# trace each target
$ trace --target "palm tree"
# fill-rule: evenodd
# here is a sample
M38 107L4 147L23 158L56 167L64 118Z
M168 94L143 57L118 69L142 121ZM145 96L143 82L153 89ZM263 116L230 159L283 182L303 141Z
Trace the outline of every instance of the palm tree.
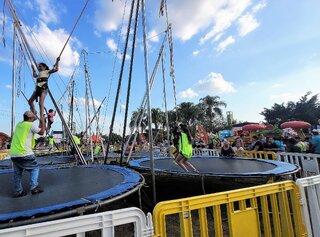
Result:
M220 101L220 97L218 96L211 96L207 95L206 97L202 98L199 100L200 104L199 103L200 107L204 110L206 116L209 118L211 126L211 130L213 130L213 119L218 116L220 117L224 117L222 115L222 109L219 107L226 107L227 105L224 101Z
M177 106L178 117L180 121L188 125L189 126L193 125L194 123L197 119L197 114L199 113L199 109L198 106L194 105L194 103L190 102L183 102L178 105Z
M164 114L163 113L160 109L161 108L152 108L151 111L152 123L154 124L156 133L157 134L159 127L159 125L163 123L164 118Z
M141 133L143 133L144 130L147 125L147 115L145 111L142 112L142 109L140 108L139 107L138 111L133 111L132 114L130 121L129 126L131 129L135 128L139 129L139 128L141 129ZM140 127L139 124L138 124L141 119Z

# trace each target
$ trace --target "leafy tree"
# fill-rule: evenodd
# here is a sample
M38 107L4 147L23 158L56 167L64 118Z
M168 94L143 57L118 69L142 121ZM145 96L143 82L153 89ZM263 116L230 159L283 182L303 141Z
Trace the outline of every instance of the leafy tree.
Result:
M122 140L122 136L118 134L114 133L111 134L110 144L121 143ZM109 139L107 135L102 135L102 137L105 141L109 142Z
M318 119L320 119L320 113L319 108L320 110L320 105L318 99L318 94L315 95L308 99L308 96L312 94L309 91L306 95L302 96L298 102L296 103L295 110L295 117L300 120L306 121L312 124L318 124Z
M154 124L156 132L158 131L159 127L159 125L163 123L163 120L165 120L163 112L159 109L161 108L152 108L151 111L152 123Z
M294 108L295 106L293 102L288 102L286 106L284 103L280 104L275 103L272 107L271 109L264 108L264 111L260 113L260 114L264 116L267 123L274 124L280 124L284 122L289 120L289 118L292 118L294 113Z
M221 101L219 96L211 96L207 95L199 100L199 107L203 110L205 115L209 120L211 124L210 129L212 132L214 127L213 121L217 116L221 118L223 117L222 115L222 111L221 106L226 107L227 105L225 102Z
M135 127L139 129L140 128L141 130L141 132L142 134L147 125L148 119L147 121L147 116L146 112L139 108L138 111L133 111L132 114L129 125L130 128L134 128ZM140 119L141 121L140 126L139 125L138 127Z
M276 124L280 124L287 121L300 120L308 122L312 124L317 124L320 117L320 104L318 100L318 93L310 98L311 92L309 92L300 98L299 101L295 103L291 101L286 104L279 104L275 103L271 109L264 108L264 110L259 114L263 115L267 123Z
M174 110L169 110L168 115L169 125L178 121L187 124L191 130L195 130L196 125L200 124L205 127L206 131L212 131L216 132L223 129L227 129L228 127L226 119L223 117L222 108L227 106L226 102L221 101L219 96L211 96L207 95L206 97L200 99L198 105L191 102L183 102L178 105ZM154 129L156 133L162 128L161 132L163 133L165 130L166 122L165 117L165 113L158 108L153 108L151 112L152 112L152 122L154 125ZM140 118L138 116L143 116L143 120L142 119L143 123L141 125L141 133L147 125L147 117L145 112L144 115L135 110L132 114L131 121L129 124L130 127L134 127L136 118ZM162 138L165 134L160 134Z
M178 120L190 126L197 120L197 115L199 111L199 107L195 105L191 102L183 102L178 105L177 104Z

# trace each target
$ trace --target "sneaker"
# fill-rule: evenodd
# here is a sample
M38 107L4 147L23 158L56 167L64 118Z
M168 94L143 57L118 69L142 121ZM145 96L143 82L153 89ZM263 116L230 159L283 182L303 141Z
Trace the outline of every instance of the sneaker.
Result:
M43 192L43 189L38 186L37 187L31 190L32 195L33 195Z
M21 193L16 193L18 192L14 193L13 197L15 198L22 197L28 194L24 191L19 192Z

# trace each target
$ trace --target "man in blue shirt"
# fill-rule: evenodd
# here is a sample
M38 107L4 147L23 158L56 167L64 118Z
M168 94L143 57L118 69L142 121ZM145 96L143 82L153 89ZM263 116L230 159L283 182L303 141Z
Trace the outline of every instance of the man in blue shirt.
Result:
M314 149L313 148L314 152L315 153L320 154L320 139L319 130L315 129L313 130L312 131L313 135L311 140L310 142L312 145Z

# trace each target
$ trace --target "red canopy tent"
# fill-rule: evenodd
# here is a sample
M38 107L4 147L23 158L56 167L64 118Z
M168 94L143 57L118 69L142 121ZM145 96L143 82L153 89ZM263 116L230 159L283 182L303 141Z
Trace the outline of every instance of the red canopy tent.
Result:
M306 129L311 127L311 124L307 122L303 121L287 121L289 122L285 122L280 125L280 126L283 130L285 128L300 129Z
M243 131L253 131L262 130L266 129L266 125L262 124L246 124L248 125L244 125L242 128Z

